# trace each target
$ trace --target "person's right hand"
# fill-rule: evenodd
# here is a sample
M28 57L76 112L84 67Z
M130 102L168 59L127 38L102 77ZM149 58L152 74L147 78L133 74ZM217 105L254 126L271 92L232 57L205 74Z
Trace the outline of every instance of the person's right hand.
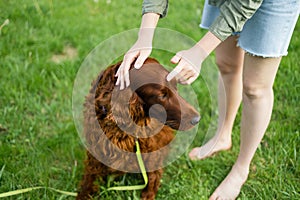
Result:
M130 85L129 72L130 67L132 63L136 60L134 67L137 69L141 68L144 62L148 57L151 53L152 49L152 42L155 29L156 26L159 19L160 15L156 13L145 13L142 17L141 27L140 27L138 39L136 42L125 55L121 64L115 76L118 77L116 83L116 85L120 85L120 90L122 90Z
M137 69L141 68L146 59L148 58L151 53L152 49L152 40L150 41L144 40L139 38L136 42L124 56L123 60L115 76L118 77L116 84L116 85L120 85L120 90L122 90L130 85L129 72L130 67L132 63L136 60L134 66Z
M177 65L167 76L167 81L171 81L175 77L179 84L190 84L194 81L196 80L199 75L201 68L202 63L204 60L208 55L205 51L201 46L196 44L192 48L178 52L171 60L172 63Z

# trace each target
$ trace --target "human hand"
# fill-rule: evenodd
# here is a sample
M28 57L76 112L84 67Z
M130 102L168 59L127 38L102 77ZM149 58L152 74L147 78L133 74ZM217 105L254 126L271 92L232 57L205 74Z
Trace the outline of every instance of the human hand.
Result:
M148 58L151 53L152 49L152 42L149 42L145 40L138 39L134 45L131 48L124 56L123 60L115 76L118 77L117 82L116 80L116 85L120 85L120 90L122 90L130 85L129 74L129 70L132 63L136 60L134 66L137 69L141 68L141 67L146 59Z
M189 49L178 52L170 61L174 64L179 64L168 74L167 79L168 82L174 78L176 78L179 83L184 84L190 84L194 81L196 80L199 75L201 67L201 65L203 61L208 55L201 46L200 46L196 44L196 45Z
M156 13L147 13L143 15L141 25L139 32L139 36L137 41L136 42L125 55L123 61L120 66L115 76L118 77L117 82L116 80L116 85L120 85L120 90L121 90L130 85L129 74L129 70L132 63L136 60L134 66L137 69L141 68L144 62L151 53L152 49L152 42L155 29L156 26L159 19L160 15Z

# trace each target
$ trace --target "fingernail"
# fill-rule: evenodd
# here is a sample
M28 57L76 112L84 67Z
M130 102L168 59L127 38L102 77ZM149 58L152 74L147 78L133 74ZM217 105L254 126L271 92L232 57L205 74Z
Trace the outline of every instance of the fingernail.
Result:
M137 63L133 66L137 69L139 69L141 66L141 64L139 63Z
M170 81L169 76L167 76L166 79L168 81Z
M174 63L174 64L179 62L179 58L177 56L173 56L175 57L172 57L171 62Z

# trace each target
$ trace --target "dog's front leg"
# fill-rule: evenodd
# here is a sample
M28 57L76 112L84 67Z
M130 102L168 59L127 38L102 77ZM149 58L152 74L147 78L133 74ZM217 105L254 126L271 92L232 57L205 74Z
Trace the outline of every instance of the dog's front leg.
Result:
M86 174L88 173L84 174L83 179L81 182L80 187L80 189L76 198L78 200L87 200L91 199L92 195L94 194L96 189L94 183L96 179L96 175L92 174Z
M154 200L160 185L160 180L162 176L163 171L164 170L160 169L153 172L149 172L147 173L148 177L148 181L149 180L146 188L142 191L141 198L143 200Z
M107 167L100 162L96 159L88 152L87 153L87 158L85 162L85 166L83 178L80 184L80 188L76 199L79 200L84 200L91 199L92 196L97 192L99 192L99 188L97 184L95 184L95 181L100 178L101 179L106 176L107 171Z

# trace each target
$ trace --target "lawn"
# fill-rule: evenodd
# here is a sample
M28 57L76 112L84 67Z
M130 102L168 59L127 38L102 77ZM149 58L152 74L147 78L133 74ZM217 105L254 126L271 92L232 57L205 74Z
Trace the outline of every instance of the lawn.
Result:
M139 27L141 12L141 1L101 0L63 0L10 0L0 2L0 26L8 18L9 23L1 28L0 37L0 193L29 187L42 186L75 192L82 175L85 149L77 132L72 113L72 95L74 80L85 59L95 47L117 34ZM289 55L283 59L274 85L275 101L272 119L265 136L254 157L249 177L240 194L239 199L300 199L300 108L299 104L300 98L300 25L299 20L289 49ZM191 162L185 153L165 169L161 187L157 196L157 200L182 200L207 199L229 171L238 154L239 144L240 113L239 112L233 131L233 148L228 152L222 152L212 158L197 162ZM214 75L210 78L205 77L211 66L215 69L213 54L203 66L202 75L192 86L196 92L202 117L195 140L189 147L199 146L214 132L217 112L214 95L209 93L209 87L215 87ZM160 20L159 27L177 31L194 41L198 39L206 32L198 28L203 4L203 0L197 2L171 1L167 18ZM45 189L41 189L6 199L74 199L74 198ZM108 192L103 191L101 199L127 200L138 199L140 191ZM152 55L168 67L172 53L155 48ZM137 175L138 180L128 176L116 183L135 184L143 180ZM181 45L175 40L173 44L175 48ZM88 84L93 80L86 80Z

